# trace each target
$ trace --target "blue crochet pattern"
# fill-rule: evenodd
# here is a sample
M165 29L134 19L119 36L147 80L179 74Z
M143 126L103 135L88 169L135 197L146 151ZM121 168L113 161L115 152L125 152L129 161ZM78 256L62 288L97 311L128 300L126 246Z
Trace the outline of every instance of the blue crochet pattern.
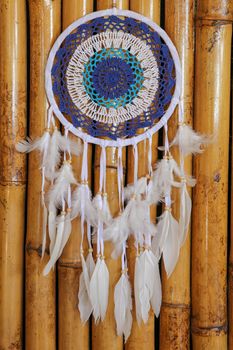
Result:
M84 132L94 137L107 137L115 140L119 138L132 137L136 135L139 129L152 127L160 117L164 115L171 101L175 84L175 74L174 63L168 47L159 35L148 25L140 21L127 17L108 16L104 17L99 17L81 25L66 37L56 54L53 65L52 72L52 78L53 92L56 98L59 109L73 124L77 129L81 127ZM149 46L157 63L159 72L159 84L153 100L150 106L142 113L131 119L118 124L104 123L94 120L83 113L75 104L71 98L67 87L66 72L69 62L77 47L90 37L109 30L112 31L120 31L131 34L143 41ZM127 50L109 48L95 53L85 65L83 76L83 84L88 95L94 102L108 108L112 107L117 108L122 106L126 106L136 97L140 90L143 83L142 68L136 57Z
M94 54L86 65L83 75L84 80L83 81L86 91L93 101L100 105L104 106L108 108L112 107L117 108L131 102L136 96L142 85L143 79L142 75L143 71L136 57L132 55L127 51L123 51L122 49L117 49L112 48L108 49L104 49Z

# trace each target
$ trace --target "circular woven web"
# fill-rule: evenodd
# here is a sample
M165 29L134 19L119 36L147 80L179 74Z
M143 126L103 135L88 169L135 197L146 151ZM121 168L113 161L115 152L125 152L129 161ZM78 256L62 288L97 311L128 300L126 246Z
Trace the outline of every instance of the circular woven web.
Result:
M82 132L96 138L105 137L115 140L121 138L127 138L135 136L138 130L144 128L152 128L167 111L172 100L176 83L176 72L174 62L169 47L159 34L149 25L137 19L126 16L107 15L91 19L73 29L60 44L54 56L51 72L52 91L59 109L63 116L72 123L75 128L82 128Z

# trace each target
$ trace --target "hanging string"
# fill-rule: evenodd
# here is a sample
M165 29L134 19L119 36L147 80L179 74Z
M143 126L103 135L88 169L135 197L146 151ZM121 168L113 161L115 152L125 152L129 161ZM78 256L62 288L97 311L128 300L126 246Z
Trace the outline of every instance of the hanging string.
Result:
M119 201L120 213L123 209L124 205L124 196L123 179L123 171L122 154L122 148L120 145L118 148L118 155L117 172L118 190Z
M138 146L136 142L133 147L134 161L134 185L135 185L138 179Z
M149 176L151 176L153 171L152 166L152 138L151 134L148 138L148 172Z
M83 147L83 153L82 162L81 177L81 181L83 182L88 181L88 143L85 141L84 140Z

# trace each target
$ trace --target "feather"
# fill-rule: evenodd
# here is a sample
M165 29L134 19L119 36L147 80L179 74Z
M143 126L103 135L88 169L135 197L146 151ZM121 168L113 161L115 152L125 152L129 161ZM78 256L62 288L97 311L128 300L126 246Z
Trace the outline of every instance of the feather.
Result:
M56 234L56 215L57 211L54 205L50 204L49 206L48 223L48 229L50 241L50 254L51 256L54 247Z
M57 227L56 239L55 242L53 251L49 261L45 267L43 271L43 275L45 276L46 275L50 272L51 268L53 268L56 262L59 258L60 257L60 253L63 236L65 220L65 216L63 213L61 216L60 214L59 221Z
M114 292L114 305L115 303L114 314L115 318L117 327L117 335L120 336L124 335L125 339L125 343L126 342L131 332L132 324L132 313L131 315L132 305L131 288L130 283L128 277L126 273L122 273L122 274L118 282L115 287Z
M163 259L165 267L166 272L168 277L171 275L175 267L178 260L179 254L179 250L180 246L179 241L179 226L178 222L174 219L171 213L169 211L169 228L168 232L163 248Z
M107 195L104 194L103 196L99 193L97 193L93 200L93 205L97 213L98 219L102 221L103 224L109 225L112 219L107 198Z
M153 286L153 292L150 300L152 308L157 318L159 316L162 300L162 291L160 275L159 268L158 260L154 255L152 251L149 251L150 257L152 260L154 264L154 268L153 266L154 271L152 276L154 285Z
M157 231L155 235L152 240L152 245L151 247L153 252L157 259L160 259L161 255L163 251L166 240L169 233L169 224L171 212L170 214L169 210L165 210L161 216L159 217L159 221L157 225Z
M45 175L49 180L53 181L56 175L57 167L60 165L61 155L60 141L62 137L62 136L60 132L56 127L50 139L49 148L45 162Z
M150 301L153 295L154 285L154 280L152 277L154 274L154 261L151 257L151 255L148 249L147 249L141 254L140 259L140 263L141 267L139 277L139 306L141 310L141 316L144 323L147 323L149 315L150 305Z
M42 156L42 162L41 166L45 166L44 165L46 161L47 153L50 141L50 134L49 130L46 130L42 136L33 141L29 138L28 137L26 141L24 140L23 140L16 145L16 150L19 152L24 153L28 153L35 150L41 151L40 152Z
M91 278L93 274L95 267L95 265L92 253L90 250L89 252L86 259L86 264L88 272L89 278Z
M142 320L141 310L140 303L140 283L141 283L140 279L141 271L142 267L141 266L140 255L137 255L135 262L134 282L134 296L135 300L136 316L139 326Z
M72 229L70 214L70 211L67 210L67 213L65 217L64 229L62 241L60 250L59 255L59 256L61 255L66 244L67 243L71 233Z
M91 303L93 307L93 315L96 323L99 319L104 320L107 309L108 302L109 284L109 273L107 267L103 258L98 258L97 261L93 274L90 281L90 297Z
M213 138L206 135L203 135L199 133L194 131L190 126L184 124L184 125L179 126L177 133L175 137L171 143L170 146L174 146L175 145L179 146L184 157L190 154L202 153L204 149L203 150L203 146L207 145L213 142Z
M88 270L83 254L81 254L82 270L79 281L78 303L78 308L80 312L80 317L82 322L85 323L87 322L91 314L93 309L90 300L90 282Z
M83 254L81 254L82 270L82 272L80 276L80 281L78 298L79 300L78 306L80 313L81 320L85 323L89 318L92 312L93 308L90 299L90 279L92 276L95 266L93 258L91 252L89 252L86 261L85 260Z
M56 179L54 184L47 195L47 200L49 204L49 205L53 205L57 208L60 209L62 206L63 202L67 197L69 186L72 184L77 184L76 180L74 177L71 166L68 162L64 162L63 166L60 169L57 174Z
M121 215L115 218L110 225L106 227L103 233L103 239L107 241L111 241L115 244L118 243L118 244L122 243L126 241L130 233L130 231L129 227L127 223L127 216L123 214L121 214Z
M82 153L82 145L79 139L76 141L73 140L67 137L61 135L61 137L59 141L59 146L62 152L71 152L73 155L78 156Z
M124 199L128 201L133 196L137 196L145 193L147 189L147 179L146 177L142 177L135 183L137 184L130 184L125 187L124 192Z
M45 252L46 246L47 230L48 213L47 209L44 203L43 205L43 231L42 248L42 259L43 259Z
M83 210L85 222L86 221L88 222L93 226L97 225L97 214L92 202L91 197L91 192L87 184L82 184L77 187L73 193L72 198L72 205L71 218L72 220L78 216L80 216Z

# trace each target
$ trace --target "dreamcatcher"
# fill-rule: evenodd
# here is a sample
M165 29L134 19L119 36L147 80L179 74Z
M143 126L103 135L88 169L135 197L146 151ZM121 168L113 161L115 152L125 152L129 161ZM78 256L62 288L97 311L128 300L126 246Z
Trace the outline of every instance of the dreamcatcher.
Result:
M195 133L185 122L180 102L181 86L181 69L178 54L173 44L165 32L157 25L150 20L136 13L113 8L105 11L95 12L80 19L72 24L59 36L50 52L46 69L46 90L49 104L46 128L42 137L34 141L28 140L17 145L17 149L22 152L39 150L41 155L42 191L41 200L44 212L42 252L45 251L47 230L50 240L50 259L44 270L45 276L53 268L70 236L72 220L80 215L82 236L80 249L81 253L82 271L79 284L78 305L82 321L86 322L92 313L96 321L104 319L108 303L109 274L104 257L104 241L109 240L114 243L113 257L122 256L122 273L116 286L114 296L117 333L127 339L130 334L132 322L131 309L132 309L131 288L127 272L126 243L129 236L133 235L137 254L135 265L134 288L137 321L147 323L150 307L154 309L155 316L159 315L161 300L161 286L159 268L159 261L162 255L168 277L172 272L178 259L180 248L185 240L191 213L191 200L186 186L195 186L195 180L184 172L184 157L192 153L200 153L207 138ZM121 212L117 218L111 218L106 191L106 147L118 147L118 189ZM87 152L89 143L101 146L99 191L93 199L88 182ZM134 183L123 189L122 147L133 145L134 163ZM153 172L151 161L152 135L164 127L164 155ZM148 176L138 179L138 143L146 139L149 145L148 160ZM178 104L179 111L179 123L177 135L169 145L167 122ZM180 218L178 223L173 216L171 208L171 193L173 186L180 189ZM72 154L82 153L81 183L77 182L72 170ZM150 220L150 206L160 201L164 202L164 213L159 217L157 227ZM170 149L174 144L180 147L180 161L179 166L172 157ZM97 256L94 262L92 246L92 233L97 243ZM86 231L89 245L88 255L83 249L83 240ZM55 117L59 119L64 128L64 135L56 128ZM70 141L70 133L82 140L82 146L79 142ZM52 184L45 194L45 184ZM144 133L137 132L143 128Z

